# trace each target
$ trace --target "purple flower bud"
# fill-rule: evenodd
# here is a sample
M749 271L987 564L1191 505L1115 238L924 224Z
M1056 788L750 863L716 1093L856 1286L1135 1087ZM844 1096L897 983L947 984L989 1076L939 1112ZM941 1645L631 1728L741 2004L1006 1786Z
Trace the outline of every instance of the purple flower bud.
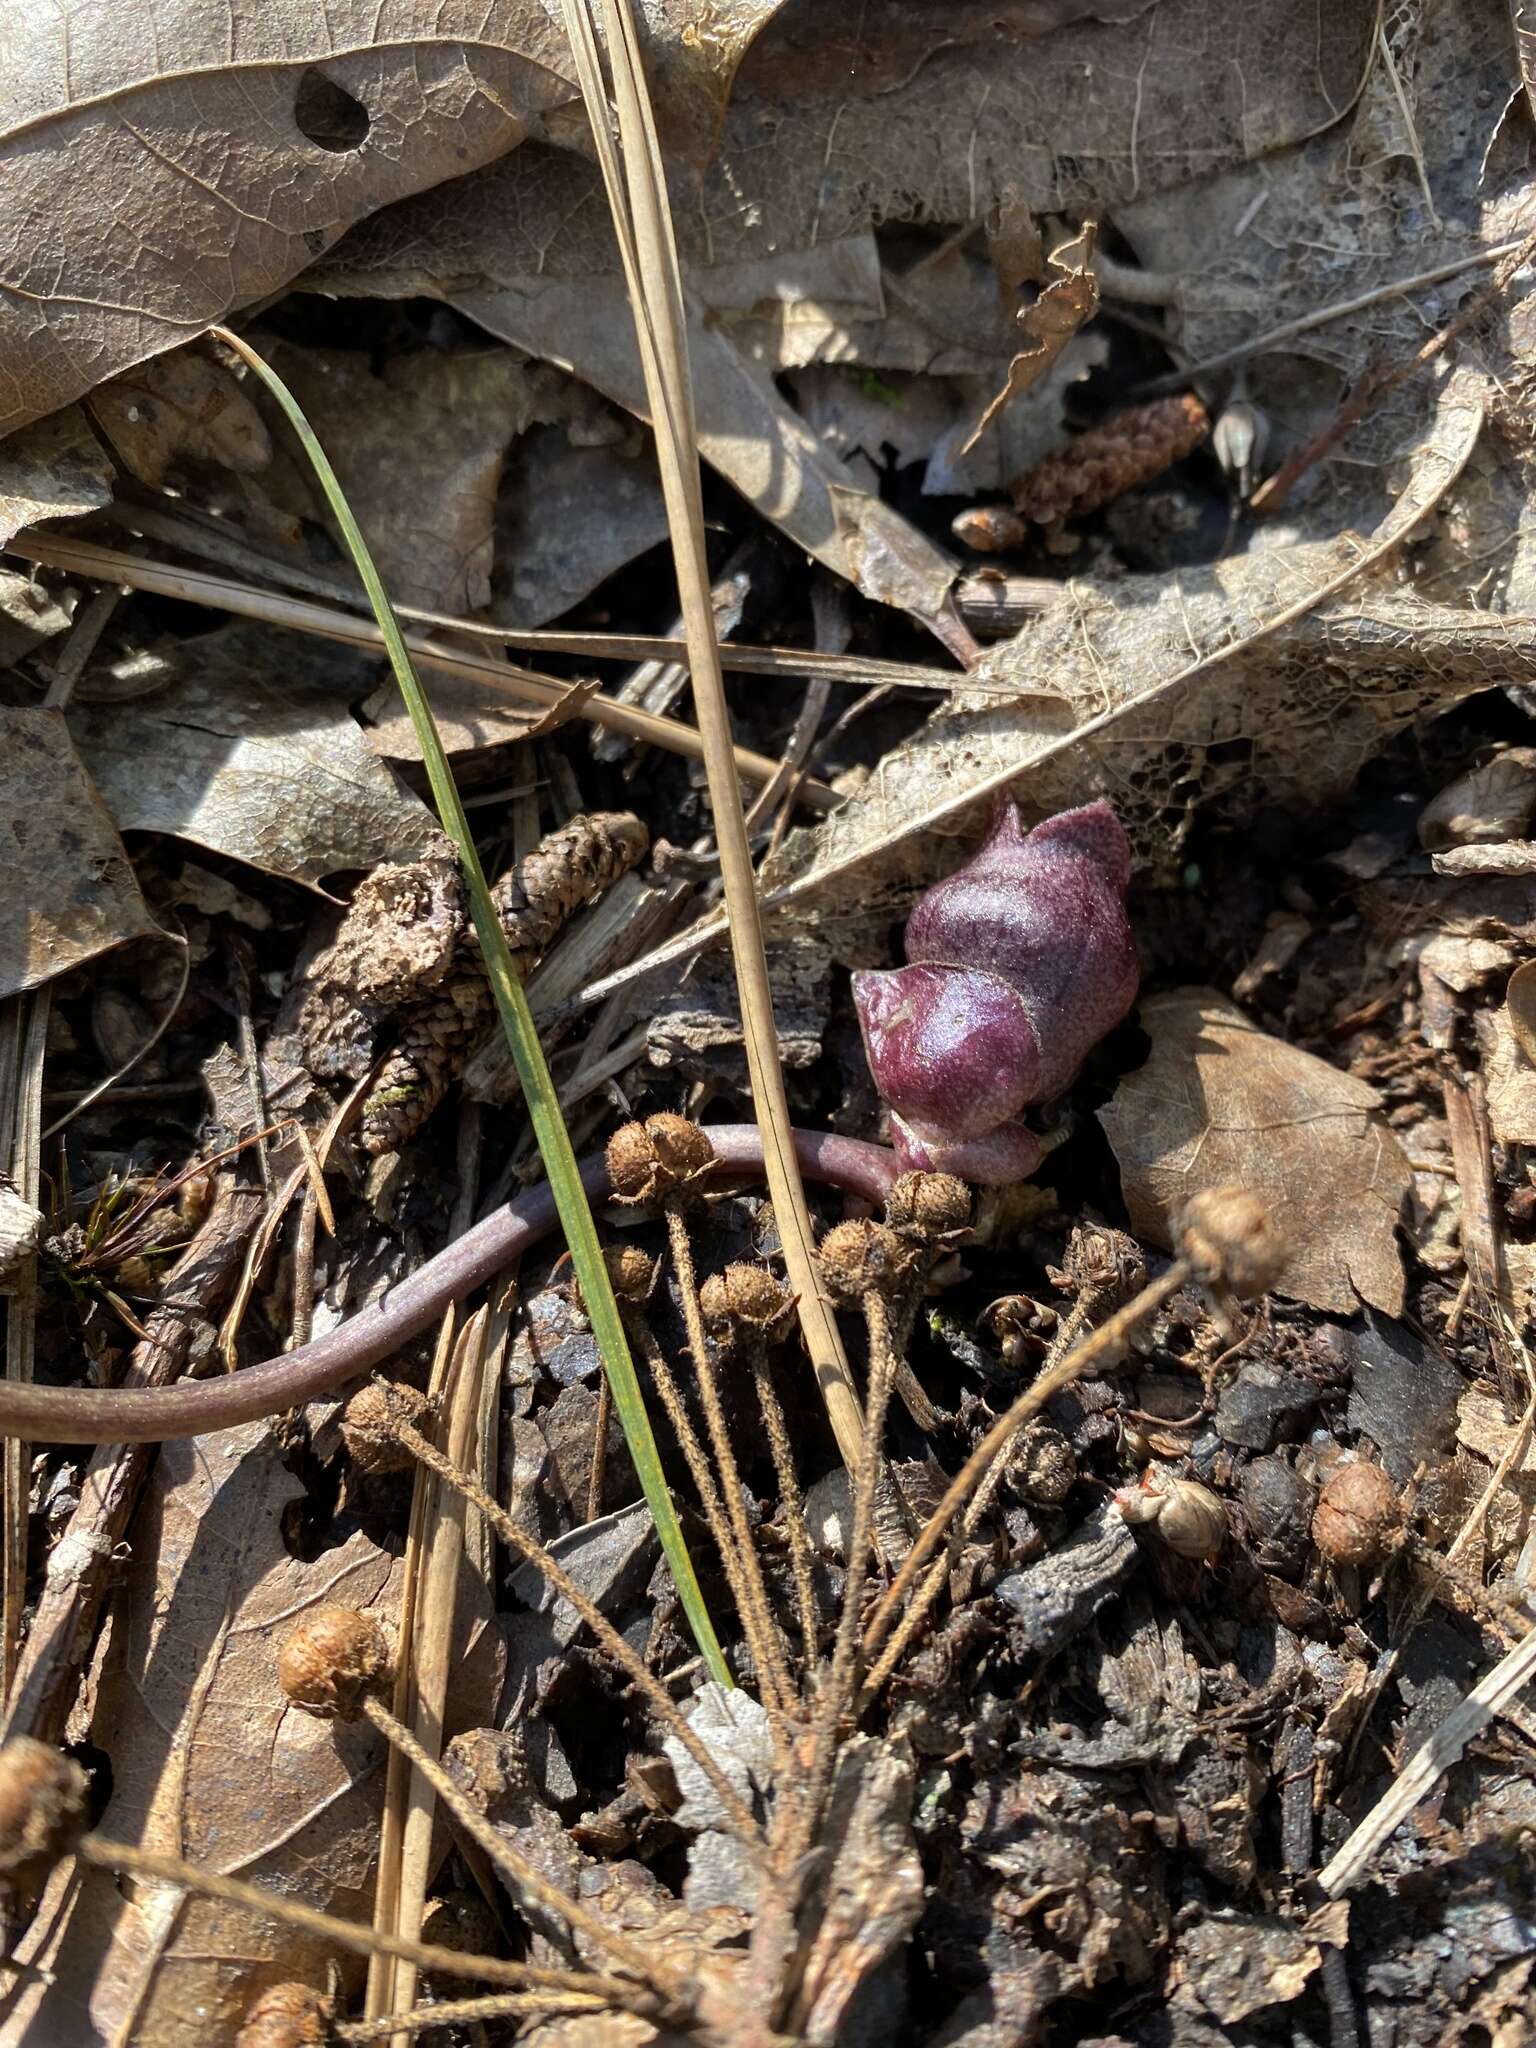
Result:
M1139 967L1123 903L1132 865L1124 830L1105 801L1055 816L1025 834L1013 802L1004 799L986 842L970 862L922 896L906 926L907 968L854 974L853 990L872 1074L891 1113L893 1140L904 1167L950 1171L984 1184L1000 1184L1033 1172L1041 1155L1040 1141L1018 1119L1023 1108L1051 1100L1069 1087L1089 1049L1127 1014L1136 997Z

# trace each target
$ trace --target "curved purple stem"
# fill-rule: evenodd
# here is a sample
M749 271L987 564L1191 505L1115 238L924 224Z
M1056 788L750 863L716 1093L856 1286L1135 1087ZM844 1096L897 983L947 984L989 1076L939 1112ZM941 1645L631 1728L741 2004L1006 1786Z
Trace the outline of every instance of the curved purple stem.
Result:
M473 1227L407 1279L332 1331L293 1351L224 1377L157 1388L98 1390L0 1381L0 1435L70 1443L154 1442L203 1435L300 1406L377 1366L436 1323L445 1308L487 1281L548 1234L559 1221L549 1186L543 1182ZM900 1171L889 1149L852 1138L796 1131L793 1139L802 1173L879 1205ZM752 1177L763 1171L761 1134L753 1125L726 1125L709 1129L716 1156L710 1178ZM605 1162L600 1154L585 1161L581 1178L590 1198L599 1203L610 1193Z

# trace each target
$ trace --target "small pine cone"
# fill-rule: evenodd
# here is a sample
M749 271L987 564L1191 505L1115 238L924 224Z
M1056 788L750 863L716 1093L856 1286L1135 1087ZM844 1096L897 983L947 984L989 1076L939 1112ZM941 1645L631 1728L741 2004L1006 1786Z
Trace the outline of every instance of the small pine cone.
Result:
M1038 463L1015 483L1012 493L1016 511L1024 520L1048 526L1086 515L1146 483L1192 452L1208 435L1211 423L1204 407L1195 395L1187 393L1137 406L1112 417Z
M442 986L404 1013L398 1043L383 1066L361 1112L361 1144L370 1155L398 1149L421 1128L456 1079L475 1043L489 1031L495 1006L475 943L467 938L455 966ZM637 864L649 846L646 828L632 813L581 814L547 837L492 887L492 899L520 976L525 977L574 912Z
M489 986L477 962L465 959L442 988L409 1009L402 1018L399 1041L382 1066L361 1112L361 1144L372 1155L399 1149L432 1114L461 1070L471 1047L488 1029L495 1009Z
M493 886L492 899L520 975L526 975L536 957L547 949L571 915L591 898L605 891L644 857L649 843L648 830L635 815L624 811L580 815L547 837Z

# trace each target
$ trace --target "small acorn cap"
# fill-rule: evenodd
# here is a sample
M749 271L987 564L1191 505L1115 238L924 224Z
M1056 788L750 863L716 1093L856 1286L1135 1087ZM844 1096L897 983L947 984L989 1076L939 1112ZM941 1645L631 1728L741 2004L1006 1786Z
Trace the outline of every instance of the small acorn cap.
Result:
M1380 1563L1395 1546L1404 1526L1403 1504L1395 1486L1382 1467L1364 1459L1354 1459L1337 1467L1322 1488L1312 1518L1312 1537L1323 1557L1337 1565L1364 1568Z
M259 1996L246 2015L235 2040L235 2048L323 2048L332 2038L330 2024L333 2010L331 2001L309 1984L286 1982L271 1986Z
M427 1406L426 1396L403 1382L368 1381L349 1397L340 1416L340 1432L355 1469L372 1477L410 1469L415 1461L393 1433L396 1420L415 1422Z
M338 1605L322 1605L301 1619L285 1640L277 1658L277 1679L290 1702L322 1718L355 1719L367 1694L381 1691L390 1680L392 1659L388 1640L378 1620L354 1608Z
M621 1202L652 1206L673 1192L684 1192L709 1171L716 1157L710 1140L698 1125L673 1112L660 1112L643 1121L623 1125L608 1142L606 1154L612 1197Z
M907 1231L932 1244L945 1245L968 1233L972 1218L972 1194L967 1184L954 1175L933 1171L910 1171L897 1177L886 1199L886 1221L894 1230Z
M54 1864L71 1850L85 1830L87 1779L80 1766L51 1746L19 1734L0 1744L0 1885L31 1893L39 1888Z
M1222 1187L1203 1191L1186 1204L1179 1222L1179 1248L1201 1281L1224 1288L1240 1299L1254 1299L1276 1284L1288 1256L1260 1198L1240 1188Z
M793 1298L788 1288L763 1266L735 1261L721 1271L706 1278L700 1290L700 1303L706 1324L723 1337L736 1327L767 1338L783 1328L793 1309Z
M917 1264L912 1245L889 1226L869 1220L851 1220L834 1226L823 1239L818 1252L822 1278L833 1300L841 1305L857 1305L872 1293L892 1300L907 1290Z

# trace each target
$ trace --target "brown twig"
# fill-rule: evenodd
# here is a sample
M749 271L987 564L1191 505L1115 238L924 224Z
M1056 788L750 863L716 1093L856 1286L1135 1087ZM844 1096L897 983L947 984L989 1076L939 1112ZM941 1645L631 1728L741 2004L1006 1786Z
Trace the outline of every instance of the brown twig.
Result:
M199 1435L288 1410L368 1372L434 1325L445 1307L480 1286L551 1232L558 1220L548 1184L542 1184L486 1218L400 1285L306 1347L213 1381L134 1389L105 1390L0 1384L0 1433L60 1442L117 1444L152 1442ZM878 1205L895 1176L893 1155L884 1147L838 1136L794 1131L794 1151L801 1171ZM750 1125L731 1125L709 1131L716 1155L708 1177L720 1180L755 1176L763 1171L763 1139ZM582 1169L588 1195L601 1202L609 1193L605 1161L595 1156Z

